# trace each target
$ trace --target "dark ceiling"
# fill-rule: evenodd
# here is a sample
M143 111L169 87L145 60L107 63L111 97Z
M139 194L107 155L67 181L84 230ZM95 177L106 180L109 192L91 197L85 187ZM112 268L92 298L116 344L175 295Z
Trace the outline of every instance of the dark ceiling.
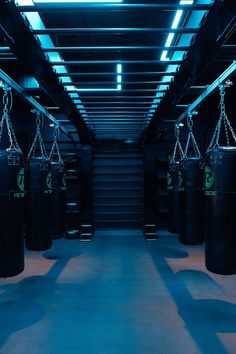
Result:
M98 139L138 139L149 124L155 114L162 99L190 47L202 24L202 19L206 16L214 1L206 0L191 1L183 0L154 1L138 1L124 0L119 4L105 3L55 4L18 0L19 5L34 5L35 12L19 7L23 16L28 18L30 29L36 35L56 72L77 107L82 118ZM197 87L188 93L185 103L193 101L193 96L201 92L200 82L196 82ZM40 101L44 106L51 107L51 111L55 110L55 105L42 92ZM0 55L6 59L12 53L6 54L3 49L6 45L0 38L2 47ZM30 93L39 95L40 88L32 88ZM173 36L168 48L166 43L172 32ZM163 57L163 50L167 50L166 56L168 60ZM178 13L180 17L177 22Z

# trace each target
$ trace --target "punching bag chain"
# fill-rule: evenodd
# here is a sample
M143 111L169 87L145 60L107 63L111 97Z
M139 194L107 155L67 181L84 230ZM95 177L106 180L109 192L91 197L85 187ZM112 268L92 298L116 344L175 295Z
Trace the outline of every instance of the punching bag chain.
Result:
M62 158L61 157L59 148L58 144L59 134L59 130L57 126L55 126L54 131L54 141L49 155L49 159L52 161L55 154L56 153L58 158L58 162L63 162Z
M173 153L172 158L170 162L173 162L173 164L176 160L177 153L179 152L180 157L181 159L184 155L184 153L180 142L179 133L180 126L177 123L175 126L175 133L176 141Z
M189 112L188 119L187 118L187 123L189 131L189 132L185 149L184 153L184 157L186 158L188 157L188 153L190 144L191 141L194 151L195 157L200 158L201 158L201 154L197 143L193 133L193 123L192 116L197 114L197 112L192 112L194 113Z
M10 150L13 148L19 150L21 153L21 150L18 144L12 124L10 120L9 112L11 111L13 102L11 88L6 86L3 86L4 93L3 96L3 113L2 118L0 122L0 143L2 143L2 139L4 127L5 125L7 130L10 145L8 149ZM10 96L10 101L9 99Z
M42 122L41 119L41 115L39 111L33 110L32 112L36 114L36 134L29 152L28 155L28 159L32 158L30 157L35 157L36 153L37 142L39 144L39 148L41 153L41 157L48 159L48 158L45 146L42 138L41 131Z
M220 116L210 144L207 150L217 147L221 146L220 145L219 140L220 142L220 136L222 128L223 125L225 133L225 134L228 147L230 145L229 130L233 138L235 144L236 142L236 135L233 129L226 113L225 100L225 88L231 86L231 82L227 82L225 85L221 85L219 86L220 96Z

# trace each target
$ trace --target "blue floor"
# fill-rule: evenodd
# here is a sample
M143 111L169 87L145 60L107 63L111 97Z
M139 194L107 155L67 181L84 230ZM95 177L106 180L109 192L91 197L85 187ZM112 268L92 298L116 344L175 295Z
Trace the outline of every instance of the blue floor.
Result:
M26 259L26 269L21 275L14 278L0 281L0 353L9 354L75 354L183 354L202 353L207 354L236 353L236 276L229 277L210 274L204 268L203 246L191 247L179 245L175 236L162 232L157 241L146 242L140 232L100 232L95 235L93 242L88 243L75 240L56 240L52 249L42 254L28 251Z

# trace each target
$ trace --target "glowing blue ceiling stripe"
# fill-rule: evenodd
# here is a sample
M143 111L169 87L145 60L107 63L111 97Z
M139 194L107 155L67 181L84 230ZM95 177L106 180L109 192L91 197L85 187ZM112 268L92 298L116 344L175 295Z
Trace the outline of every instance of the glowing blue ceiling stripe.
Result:
M24 15L28 20L33 29L37 28L41 29L45 29L45 28L44 24L38 12L33 12L31 13L24 13ZM40 35L36 36L38 37L43 47L47 46L48 47L54 47L54 45L49 35ZM56 52L47 53L48 56L50 60L61 61L63 61L59 53L55 51ZM21 6L34 6L34 1L30 0L17 0L17 4ZM55 71L58 73L68 73L68 72L67 68L63 65L59 66L54 66ZM62 78L62 81L66 80L67 81L72 82L71 78L70 76L66 76ZM79 94L74 94L70 97L76 98L79 98ZM79 100L81 105L81 109L84 110L84 106L82 104L80 100Z
M169 32L165 45L167 49L162 52L160 60L169 62L168 52L169 54L168 48L172 45L175 35L173 32ZM195 12L192 13L188 23L192 22L190 27L198 27L205 12L206 11L198 11L196 16ZM183 9L177 10L172 24L170 29L176 29L178 27L183 15ZM182 34L179 41L178 45L190 45L193 34ZM182 60L185 53L184 51L180 52L176 52L172 55L172 59L177 60ZM176 72L178 65L168 65L166 72ZM181 0L179 5L191 5L195 2L192 0ZM163 76L161 81L165 82L170 81L175 77L173 76ZM203 3L209 3L209 4L213 2L213 0L198 0L197 2L198 4ZM156 96L161 100L165 94L157 92ZM161 87L163 91L169 88L169 84ZM195 22L193 26L192 23ZM158 85L157 89L160 87ZM153 108L151 106L150 110Z
M122 3L123 0L33 0L35 4L36 3L55 3Z
M122 73L122 65L117 63L117 71L116 69L117 77L117 84L116 88L108 89L99 89L95 88L89 89L78 89L74 86L64 87L67 89L75 89L78 93L69 93L70 97L78 99L76 103L80 103L80 108L78 108L80 113L84 116L85 109L80 99L79 98L79 92L86 91L122 91L121 81L122 83L122 78L120 74ZM33 29L45 29L45 26L38 12L27 13L22 13L28 20ZM47 47L54 48L54 45L49 35L37 35L43 47ZM51 61L56 61L60 62L63 61L61 55L57 51L53 52L48 52L46 53L50 60ZM37 2L43 2L43 1L23 0L17 0L16 3L21 6L33 6ZM58 73L69 73L65 65L60 65L58 66L54 66L54 70ZM62 82L72 82L71 76L65 76L61 78ZM98 0L93 2L122 2L124 0L104 0ZM73 2L91 2L93 1L89 1L70 1ZM59 1L50 1L52 2L61 2ZM69 2L68 0L63 2ZM45 2L50 2L48 1L44 1Z
M181 20L183 14L183 10L181 9L179 10L177 10L172 24L171 27L171 29L177 29ZM170 47L175 37L175 34L171 32L168 36L166 41L165 46L166 48ZM166 56L168 55L168 50L164 50L161 55L161 56L160 60L164 61L168 61L170 59ZM181 2L180 0L180 5L189 5L193 4L193 0L182 0Z

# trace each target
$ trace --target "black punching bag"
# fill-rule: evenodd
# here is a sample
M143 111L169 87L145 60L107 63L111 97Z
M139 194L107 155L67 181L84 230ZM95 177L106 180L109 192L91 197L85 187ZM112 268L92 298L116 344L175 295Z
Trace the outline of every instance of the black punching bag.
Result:
M167 174L167 178L168 200L168 231L171 233L176 234L178 233L179 215L179 182L179 162L177 161L170 161L168 168Z
M57 162L51 162L52 184L52 234L54 239L63 237L65 233L65 223L66 201L66 180L65 169L63 161Z
M184 190L181 199L181 215L180 219L179 240L182 244L191 245L198 245L203 243L205 238L204 233L204 192L203 188L204 182L204 167L203 163L201 159L197 157L192 157L190 158L185 158L180 161L180 170L182 175L183 181L183 188Z
M235 213L236 207L236 147L215 147L208 151L206 155L205 178L205 190L206 212L206 246L205 250L206 268L210 271L218 274L227 275L236 274L236 217Z
M31 157L28 161L25 173L26 193L26 219L25 223L26 245L27 249L37 251L43 251L49 249L52 244L52 218L51 214L52 192L51 178L50 161L45 157Z
M18 149L14 148L10 148L5 150L0 150L0 209L1 207L0 216L0 277L9 277L14 276L20 273L24 270L24 229L23 231L24 219L23 215L24 207L24 176L23 153Z

